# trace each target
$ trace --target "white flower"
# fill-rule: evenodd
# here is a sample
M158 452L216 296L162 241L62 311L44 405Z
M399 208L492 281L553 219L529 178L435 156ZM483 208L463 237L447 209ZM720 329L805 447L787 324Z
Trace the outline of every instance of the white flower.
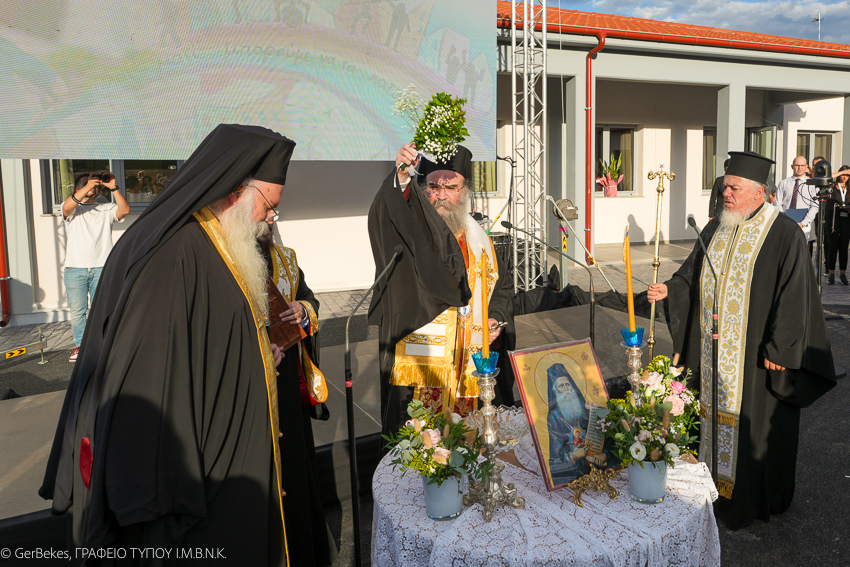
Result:
M648 386L645 390L645 396L657 396L665 394L665 387L661 384L654 384L656 385Z
M671 458L675 459L679 456L680 450L677 444L673 443L667 443L665 446L665 450Z
M457 424L461 422L463 419L460 415L456 413L451 413L451 417L453 424Z
M680 376L681 374L681 370L678 368L671 366L670 369L671 374L676 377Z
M633 458L639 461L643 461L646 456L646 449L641 443L636 441L635 443L630 446L630 452Z

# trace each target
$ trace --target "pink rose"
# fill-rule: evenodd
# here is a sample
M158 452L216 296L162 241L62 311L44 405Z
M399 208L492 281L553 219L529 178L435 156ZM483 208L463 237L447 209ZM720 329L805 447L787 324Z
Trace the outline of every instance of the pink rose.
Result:
M448 457L451 455L451 451L445 448L441 447L437 447L434 452L433 458L437 462L441 464L447 464Z
M682 392L686 390L686 387L680 382L676 381L672 381L670 385L672 392L677 395L681 394Z
M651 435L649 431L646 430L642 430L638 433L637 438L639 442L644 443L650 439Z
M683 400L679 396L675 395L670 395L663 400L666 402L671 402L672 404L671 414L675 416L683 415L684 411L685 405Z
M641 383L647 386L653 386L661 383L663 377L660 373L656 372L649 372L646 377L646 378L641 380Z
M431 440L433 446L437 447L442 438L440 432L434 429L425 429L424 433L428 434Z

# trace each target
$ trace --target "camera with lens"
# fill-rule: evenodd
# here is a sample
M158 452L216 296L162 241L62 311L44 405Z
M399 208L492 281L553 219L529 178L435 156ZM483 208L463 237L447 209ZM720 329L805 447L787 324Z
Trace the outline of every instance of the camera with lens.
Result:
M107 173L92 173L88 176L90 180L94 179L99 181L102 183L108 183L112 177L110 173L106 172Z
M806 180L806 184L815 186L821 191L827 190L833 186L834 178L833 180L831 165L827 160L821 160L812 165L812 176Z

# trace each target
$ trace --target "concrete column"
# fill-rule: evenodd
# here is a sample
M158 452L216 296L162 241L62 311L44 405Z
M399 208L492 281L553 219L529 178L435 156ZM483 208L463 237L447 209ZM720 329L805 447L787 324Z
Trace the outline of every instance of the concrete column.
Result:
M30 194L31 180L24 173L29 173L29 169L24 167L24 161L16 159L3 159L0 163L2 170L2 197L10 280L9 285L10 304L12 316L10 325L30 323L28 320L21 320L20 316L31 314L34 308L33 284L34 285L31 224L32 220L32 208Z
M850 164L850 95L845 95L844 100L844 124L841 129L841 164L847 163ZM834 163L832 167L836 167ZM840 163L837 167L841 167Z
M549 155L549 193L555 200L568 199L579 208L579 219L569 224L580 238L584 238L585 212L585 114L584 110L585 82L584 76L552 79L549 83L550 90L548 99L549 119L548 149ZM549 242L560 249L562 234L559 230L560 224L555 216L551 213L548 234ZM583 260L584 253L572 232L568 232L567 254L579 260ZM562 256L559 263L563 287L567 284L567 261ZM549 202L545 207L550 213L552 206Z
M724 174L723 164L728 155L728 151L743 151L745 147L746 128L745 123L746 97L746 85L735 83L726 86L718 90L717 121L717 139L716 172L717 177Z

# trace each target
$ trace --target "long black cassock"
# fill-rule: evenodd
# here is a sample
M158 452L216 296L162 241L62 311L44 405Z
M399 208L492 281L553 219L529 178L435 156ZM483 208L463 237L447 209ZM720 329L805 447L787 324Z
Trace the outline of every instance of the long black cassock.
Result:
M205 549L245 565L288 565L282 495L279 488L278 403L273 362L264 323L248 299L242 279L225 253L215 219L206 207L233 192L245 178L271 162L283 175L293 143L269 129L222 124L205 139L161 194L119 240L105 264L61 414L40 495L53 501L54 514L73 513L68 548L143 547L172 550L168 563L174 563L176 549ZM142 558L127 556L127 562L141 564Z
M734 461L734 482L720 477L719 489L726 498L718 502L718 513L732 530L751 524L755 517L768 522L770 514L786 511L793 499L800 414L800 409L806 407L835 385L834 367L820 299L805 239L796 222L765 204L735 231L719 230L719 220L713 219L700 234L709 251L722 250L718 238L732 244L713 264L723 287L718 298L720 307L719 368L721 397L732 391L724 383L725 378L734 381L734 353L743 352L739 416L720 417L721 435L725 425L737 426L737 454ZM701 398L704 402L710 383L710 323L714 285L704 261L704 254L698 242L689 258L668 282L667 314L676 352L682 353L683 364L694 371L690 387L703 390ZM710 423L703 417L701 458L710 464ZM739 336L722 326L745 313L746 317L734 327L747 330ZM764 357L787 370L771 372L764 367ZM721 455L731 447L731 433L728 443L720 442ZM749 285L749 295L735 291L742 285ZM717 469L724 471L723 457Z
M395 246L401 243L403 250L402 256L379 283L372 295L368 318L369 324L381 326L379 338L382 434L396 433L408 418L407 406L413 395L414 387L392 386L390 382L398 342L435 318L449 307L467 306L471 298L465 262L458 241L434 207L425 197L415 178L411 179L408 199L395 184L395 170L385 180L372 203L368 218L368 226L377 276L391 260ZM499 261L499 276L490 300L490 317L510 323L504 335L508 344L513 338L513 313L508 272ZM507 384L504 371L496 394L498 402L509 397L512 384Z
M299 373L302 361L298 343L284 352L284 356L277 368L280 429L283 434L279 439L282 460L282 483L287 494L284 508L286 520L289 554L292 565L309 567L331 565L336 546L328 536L329 532L322 507L319 490L318 471L312 425L312 419L328 420L328 412L325 404L304 406ZM276 247L274 251L263 250L271 276L285 299L302 302L308 312L310 321L310 333L300 344L313 364L319 365L318 301L306 282L303 271L298 266L296 256L291 249ZM299 404L292 404L293 400L299 400Z

